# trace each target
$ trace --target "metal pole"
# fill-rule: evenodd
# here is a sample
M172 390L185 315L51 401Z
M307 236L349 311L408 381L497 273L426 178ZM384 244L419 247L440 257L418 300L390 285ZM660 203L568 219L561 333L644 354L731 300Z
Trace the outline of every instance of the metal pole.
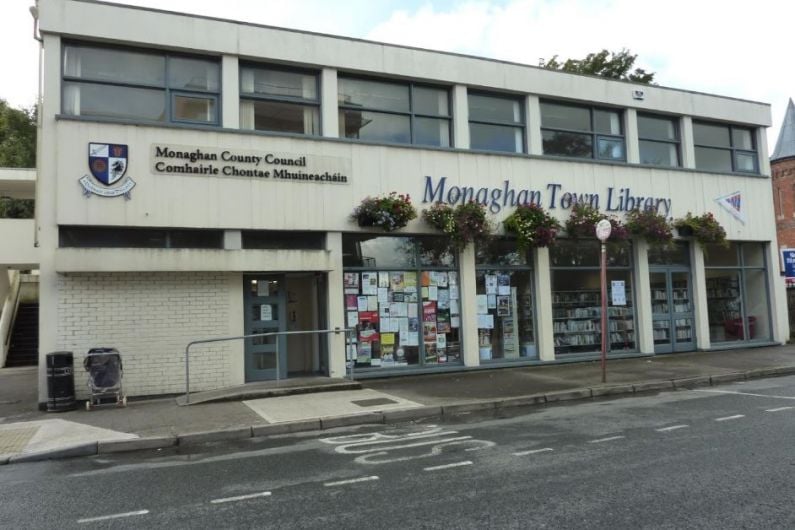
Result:
M276 366L276 380L278 385L280 379L280 361L279 348L280 336L276 334L275 339L275 344Z
M190 403L189 375L189 350L191 343L186 346L185 360L186 378L186 403Z
M606 246L604 242L601 243L601 269L600 273L601 293L601 361L602 383L606 383L606 369L607 339L607 297L606 274Z

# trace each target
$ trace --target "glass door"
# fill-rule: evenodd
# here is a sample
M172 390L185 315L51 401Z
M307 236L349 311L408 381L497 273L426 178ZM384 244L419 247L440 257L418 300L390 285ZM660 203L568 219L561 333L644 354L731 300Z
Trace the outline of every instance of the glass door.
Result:
M694 323L689 270L665 269L655 269L650 272L650 280L653 321L653 336L655 348L655 353L666 353L688 351L695 349Z
M244 297L245 335L253 334L286 331L286 294L285 279L283 275L244 276ZM286 335L245 339L245 370L246 382L277 379L277 365L282 379L287 377L287 352Z

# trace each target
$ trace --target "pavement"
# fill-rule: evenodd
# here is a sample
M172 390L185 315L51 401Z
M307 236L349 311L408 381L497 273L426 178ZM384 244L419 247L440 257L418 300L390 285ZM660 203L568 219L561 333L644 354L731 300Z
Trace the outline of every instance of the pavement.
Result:
M244 392L242 401L214 401L181 407L174 397L129 401L127 408L104 406L88 411L81 407L74 411L47 413L38 410L36 387L36 367L0 369L0 464L128 451L156 450L175 446L333 428L371 423L403 423L429 418L459 417L468 413L543 406L566 401L621 397L713 385L758 378L795 374L795 345L676 354L608 361L606 383L601 383L601 370L599 361L504 368L361 380L360 390L335 384L331 392L286 394L282 391L258 398L256 393Z

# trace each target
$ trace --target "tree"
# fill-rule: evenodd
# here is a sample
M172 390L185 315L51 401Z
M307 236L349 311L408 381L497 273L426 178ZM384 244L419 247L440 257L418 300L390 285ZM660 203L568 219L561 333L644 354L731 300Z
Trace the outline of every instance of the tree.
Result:
M37 118L35 108L27 109L15 109L10 107L5 100L0 99L0 167L33 168L36 164L36 150ZM34 205L32 200L0 197L0 218L33 218Z
M597 53L590 53L583 59L568 59L561 63L556 54L548 61L542 58L538 61L540 67L567 72L599 76L611 79L618 79L643 84L653 84L655 73L646 71L641 68L632 69L638 56L623 48L620 52L611 52L604 49Z

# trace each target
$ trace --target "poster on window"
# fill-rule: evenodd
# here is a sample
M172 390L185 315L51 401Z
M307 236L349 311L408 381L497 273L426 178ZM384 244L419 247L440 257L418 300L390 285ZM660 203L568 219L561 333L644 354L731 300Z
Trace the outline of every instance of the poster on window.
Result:
M377 295L378 283L378 278L377 273L373 272L363 272L361 275L362 284L361 287L362 294L367 295Z
M617 306L626 306L626 301L625 282L622 280L615 280L611 282L611 289L612 305Z
M343 274L344 288L345 294L359 294L359 274L347 272Z

